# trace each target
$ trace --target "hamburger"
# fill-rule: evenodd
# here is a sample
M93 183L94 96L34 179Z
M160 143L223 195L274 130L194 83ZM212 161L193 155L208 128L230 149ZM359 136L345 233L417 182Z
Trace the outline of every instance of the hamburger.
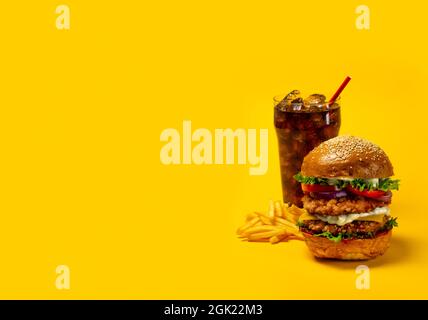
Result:
M378 146L366 140L351 136L340 136L324 142L307 154L302 163L301 172L294 177L299 182L304 193L302 200L303 206L307 212L300 216L298 223L299 229L303 234L307 245L315 257L345 260L359 260L372 259L385 253L389 246L392 230L397 225L396 218L391 217L389 207L392 197L391 190L399 190L399 180L390 179L394 174L392 165L386 153Z

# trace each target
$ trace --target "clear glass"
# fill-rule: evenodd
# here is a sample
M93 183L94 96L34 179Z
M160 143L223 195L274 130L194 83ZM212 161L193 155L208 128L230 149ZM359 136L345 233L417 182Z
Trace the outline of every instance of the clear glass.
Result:
M297 206L302 207L301 199L303 195L300 184L293 177L300 171L303 159L310 151L324 141L336 137L339 132L341 121L340 107L339 98L332 107L326 103L318 105L317 108L303 111L287 111L282 108L278 107L279 102L284 98L279 96L274 98L274 123L278 140L278 144L283 198L284 203L293 204Z

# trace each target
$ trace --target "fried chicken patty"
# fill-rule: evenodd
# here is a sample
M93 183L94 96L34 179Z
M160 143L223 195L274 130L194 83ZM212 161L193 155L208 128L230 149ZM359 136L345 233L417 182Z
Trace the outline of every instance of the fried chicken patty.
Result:
M334 235L341 233L353 234L356 233L363 234L368 233L375 234L383 228L388 219L385 215L383 223L372 221L361 221L357 220L347 224L341 226L334 224L329 224L321 220L309 220L303 221L300 225L301 231L306 232L312 234L316 234L325 232L329 232Z
M344 214L355 213L360 213L369 212L373 210L377 207L383 207L388 205L388 203L367 198L361 197L342 197L342 198L327 200L329 199L314 199L308 195L304 195L302 199L304 209L306 209L310 214L314 214L335 216Z

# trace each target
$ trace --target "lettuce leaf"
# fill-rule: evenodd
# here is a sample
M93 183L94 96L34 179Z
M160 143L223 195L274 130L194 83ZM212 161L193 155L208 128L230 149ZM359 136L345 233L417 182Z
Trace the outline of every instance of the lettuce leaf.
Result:
M294 179L301 183L306 184L328 184L328 179L323 178L311 177L302 176L301 171L294 176Z
M385 191L394 190L398 190L399 188L400 181L388 178L379 178L377 185L371 181L367 179L355 178L357 179L350 180L330 179L313 177L309 177L303 176L300 172L294 176L294 179L303 184L310 184L333 185L341 189L350 186L361 191L366 190L380 190Z
M343 237L342 233L340 233L336 236L335 236L330 232L326 231L328 232L318 233L320 234L314 234L315 237L325 237L329 240L334 241L332 242L338 243L342 241L342 237Z
M397 220L397 217L393 218L391 218L393 217L389 218L387 222L385 224L383 228L383 229L388 230L392 229L394 227L398 227L398 224L396 220Z

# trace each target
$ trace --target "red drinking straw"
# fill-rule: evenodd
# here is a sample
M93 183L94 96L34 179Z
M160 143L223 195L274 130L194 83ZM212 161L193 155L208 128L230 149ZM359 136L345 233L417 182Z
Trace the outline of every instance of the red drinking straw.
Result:
M338 89L334 94L329 101L328 105L330 105L334 103L344 89L351 79L351 77L347 76Z

